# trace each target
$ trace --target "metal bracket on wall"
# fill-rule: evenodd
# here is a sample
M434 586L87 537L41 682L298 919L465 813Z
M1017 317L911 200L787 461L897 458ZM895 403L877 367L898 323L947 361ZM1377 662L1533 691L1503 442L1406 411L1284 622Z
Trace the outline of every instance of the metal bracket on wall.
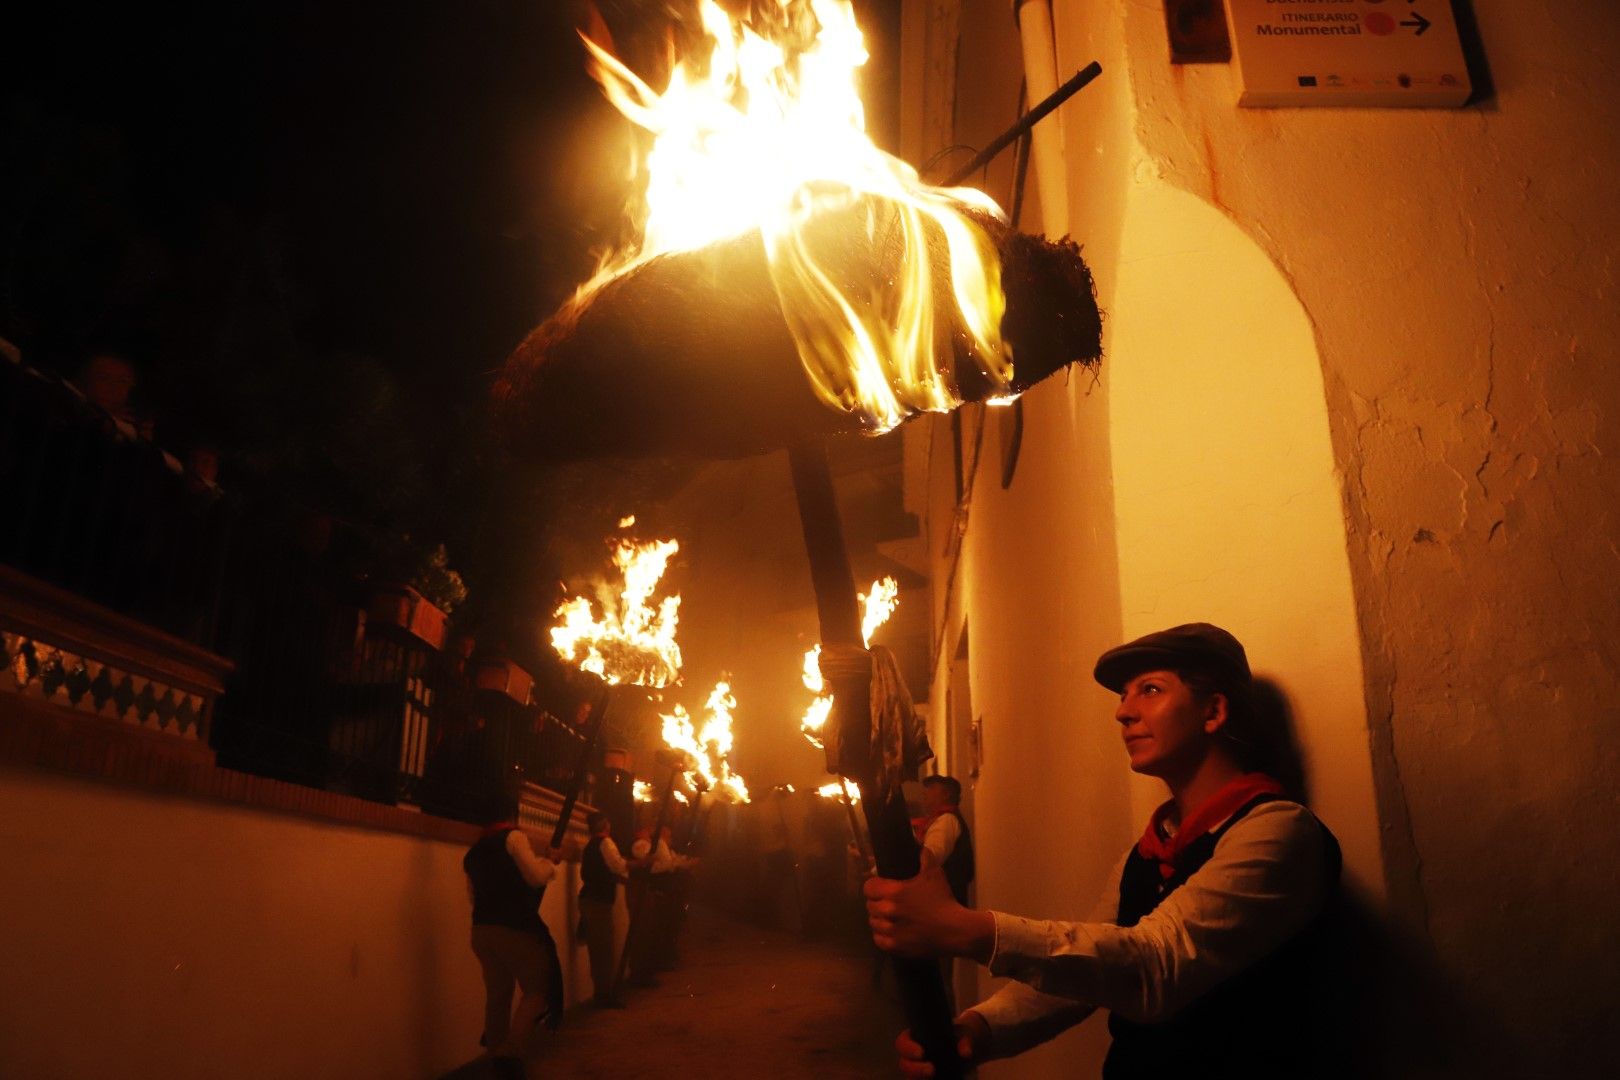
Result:
M1166 19L1172 64L1229 63L1232 53L1223 0L1165 0Z

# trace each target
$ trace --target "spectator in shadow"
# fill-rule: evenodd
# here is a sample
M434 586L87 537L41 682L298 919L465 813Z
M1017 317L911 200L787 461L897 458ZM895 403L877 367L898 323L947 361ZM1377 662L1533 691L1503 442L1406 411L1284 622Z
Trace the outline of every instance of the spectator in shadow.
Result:
M116 420L124 421L133 426L136 417L130 400L138 381L135 367L128 358L114 352L101 350L93 353L80 365L72 381L89 402Z

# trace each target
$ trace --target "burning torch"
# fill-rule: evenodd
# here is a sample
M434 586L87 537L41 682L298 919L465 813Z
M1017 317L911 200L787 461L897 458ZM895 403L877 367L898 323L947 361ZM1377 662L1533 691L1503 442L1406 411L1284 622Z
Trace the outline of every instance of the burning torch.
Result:
M679 546L675 539L640 543L623 538L615 543L613 560L620 579L617 589L605 584L598 588L598 603L580 594L566 599L554 613L561 621L550 630L551 643L561 656L581 670L597 675L604 682L601 699L566 792L552 837L553 848L562 845L594 752L603 732L613 687L624 683L662 689L678 678L682 659L676 639L680 595L667 595L653 604L658 585Z
M634 455L736 457L787 448L816 595L833 705L825 740L830 770L858 785L880 875L915 875L919 853L899 790L927 750L891 657L865 650L852 577L822 437L843 431L879 435L924 412L949 412L967 402L1005 403L1056 371L1101 359L1101 327L1091 276L1075 243L1029 237L1010 227L990 198L972 189L924 184L913 167L880 151L866 135L855 75L867 56L848 0L787 0L746 25L709 0L700 0L699 55L678 64L661 93L589 39L592 72L621 111L651 134L634 244L613 255L575 297L520 345L496 382L495 397L515 452L542 460ZM895 959L908 1024L940 1078L961 1077L943 981L937 963ZM1003 147L1101 72L1092 64L1028 114L995 148Z

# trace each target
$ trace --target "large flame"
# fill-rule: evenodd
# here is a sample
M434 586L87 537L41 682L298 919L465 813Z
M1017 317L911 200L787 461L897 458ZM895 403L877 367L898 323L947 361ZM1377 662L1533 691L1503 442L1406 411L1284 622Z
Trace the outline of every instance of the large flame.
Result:
M846 780L840 778L822 785L815 791L818 796L829 799L842 799L846 794L851 803L860 803L860 789Z
M911 166L880 151L867 136L856 76L869 57L849 0L766 0L747 19L733 18L711 0L700 0L702 43L677 63L662 94L655 91L619 60L586 37L593 75L619 111L654 137L640 168L645 185L638 243L612 254L575 300L582 304L601 285L660 255L690 251L759 229L775 287L802 363L816 392L827 404L857 414L872 430L887 430L918 411L946 411L962 403L952 373L952 336L965 337L992 387L1006 390L1012 377L1010 350L999 334L1005 303L995 245L966 210L1002 216L993 201L976 190L925 185ZM829 211L844 211L863 226L883 265L865 281L853 282L833 264L812 226ZM952 308L937 318L930 241L946 250ZM900 241L899 253L889 258L890 237Z
M804 654L801 678L806 688L817 695L801 720L800 731L818 750L824 746L820 736L832 708L833 698L826 691L825 683L820 671L819 660L822 647L818 644ZM898 586L893 576L874 581L868 593L857 595L862 607L862 629L863 643L870 648L873 635L886 623L898 606Z
M731 770L728 758L734 743L732 711L737 703L728 682L723 680L715 684L705 705L705 715L701 726L696 725L684 706L676 704L672 713L662 715L662 733L665 744L686 756L690 766L685 774L686 781L696 788L713 790L719 798L745 803L751 799L743 777Z
M665 596L654 608L651 602L670 559L679 548L677 540L662 540L640 543L621 539L615 544L613 560L622 580L616 591L604 585L597 589L602 614L587 596L570 597L555 611L562 621L550 631L552 644L564 659L612 684L627 683L661 688L678 679L682 658L676 639L680 595Z

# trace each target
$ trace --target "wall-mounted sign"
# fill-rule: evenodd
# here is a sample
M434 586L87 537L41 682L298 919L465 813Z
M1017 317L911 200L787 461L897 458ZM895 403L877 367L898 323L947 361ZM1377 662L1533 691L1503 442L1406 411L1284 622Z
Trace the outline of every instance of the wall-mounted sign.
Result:
M1241 106L1364 106L1453 107L1463 104L1472 92L1450 0L1227 0L1230 35L1242 89Z

